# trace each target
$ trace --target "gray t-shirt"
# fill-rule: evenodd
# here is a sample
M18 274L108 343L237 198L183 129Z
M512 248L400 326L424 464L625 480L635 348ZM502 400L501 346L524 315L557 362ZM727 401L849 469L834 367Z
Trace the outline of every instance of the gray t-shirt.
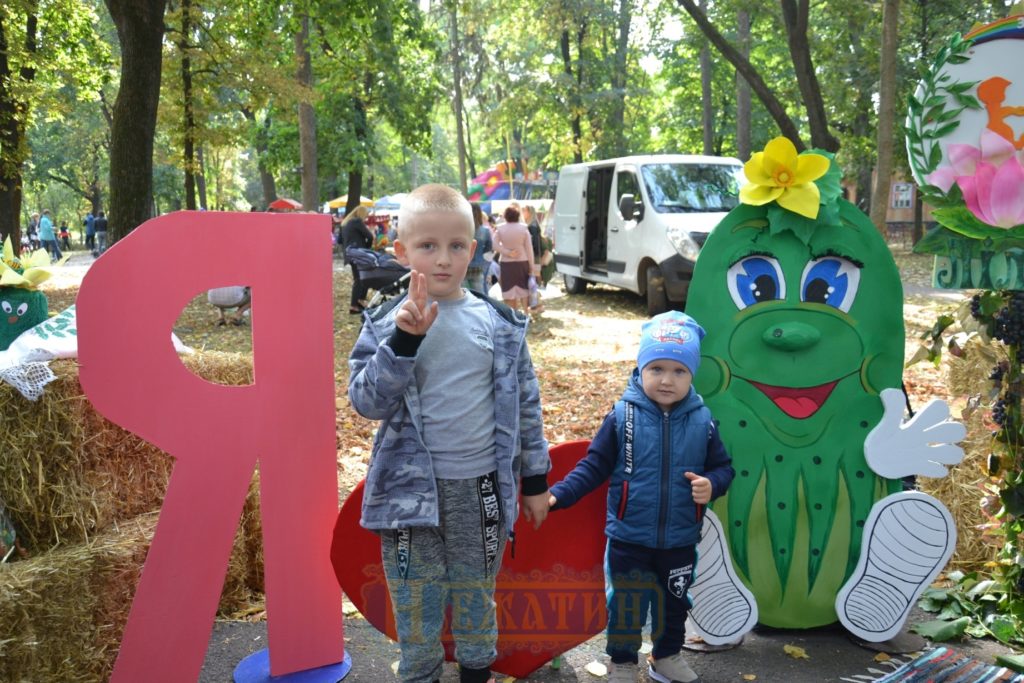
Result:
M418 350L415 365L415 377L421 405L422 437L432 459L435 477L442 479L469 479L495 470L495 436L493 358L493 324L488 304L474 296L465 294L460 300L439 301L439 313Z

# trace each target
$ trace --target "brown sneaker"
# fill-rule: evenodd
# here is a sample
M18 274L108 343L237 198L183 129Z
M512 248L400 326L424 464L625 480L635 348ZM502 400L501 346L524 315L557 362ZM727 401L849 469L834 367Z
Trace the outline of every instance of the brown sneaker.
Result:
M669 657L654 659L648 656L649 672L650 678L661 683L700 683L700 677L688 666L681 652Z

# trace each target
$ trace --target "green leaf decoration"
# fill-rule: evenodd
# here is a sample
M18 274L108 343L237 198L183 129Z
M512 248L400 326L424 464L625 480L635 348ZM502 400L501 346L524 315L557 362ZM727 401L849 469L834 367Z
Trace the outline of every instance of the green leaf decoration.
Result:
M988 627L993 636L1002 642L1009 643L1016 636L1016 627L1015 622L1011 617L1004 615L995 615Z
M1000 498L1007 513L1015 517L1019 517L1024 515L1024 486L1019 485L1012 485L1000 491Z
M828 171L821 177L814 181L819 190L821 204L826 205L833 203L836 199L842 195L842 188L841 184L842 176L842 172L835 160L834 154L818 149L813 149L806 152L820 155L829 159L830 163Z
M818 225L817 219L811 219L796 213L784 209L773 202L767 209L767 217L769 221L770 234L775 235L787 230L792 231L796 237L807 244Z
M910 630L919 634L935 642L944 642L963 635L971 620L969 617L962 617L952 621L945 621L940 619L919 623L910 627Z
M1005 229L991 226L981 221L964 205L959 205L940 208L933 210L933 217L941 224L953 231L966 236L978 239L990 238L998 243L1010 238L1024 238L1024 224Z

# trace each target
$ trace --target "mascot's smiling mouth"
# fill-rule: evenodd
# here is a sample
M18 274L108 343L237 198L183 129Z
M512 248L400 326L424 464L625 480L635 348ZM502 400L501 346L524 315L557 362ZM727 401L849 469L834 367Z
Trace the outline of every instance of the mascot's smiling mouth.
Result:
M828 398L836 385L838 380L812 387L796 388L767 385L750 380L746 380L763 393L781 410L789 416L796 419L805 419L816 413Z

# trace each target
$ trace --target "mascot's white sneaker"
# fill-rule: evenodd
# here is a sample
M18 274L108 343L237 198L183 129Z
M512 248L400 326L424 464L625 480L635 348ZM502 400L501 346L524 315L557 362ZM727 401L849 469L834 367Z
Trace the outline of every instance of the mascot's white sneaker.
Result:
M701 540L697 547L697 576L688 591L693 606L688 614L696 630L705 642L711 645L722 645L735 642L752 629L758 618L757 604L753 595L740 581L733 568L720 521L710 509L705 509Z
M864 526L860 558L852 575L838 593L835 604L838 619L852 634L868 642L880 642L891 639L900 632L913 605L947 563L956 545L956 528L949 511L937 500L923 493L910 491L892 494L874 504Z

